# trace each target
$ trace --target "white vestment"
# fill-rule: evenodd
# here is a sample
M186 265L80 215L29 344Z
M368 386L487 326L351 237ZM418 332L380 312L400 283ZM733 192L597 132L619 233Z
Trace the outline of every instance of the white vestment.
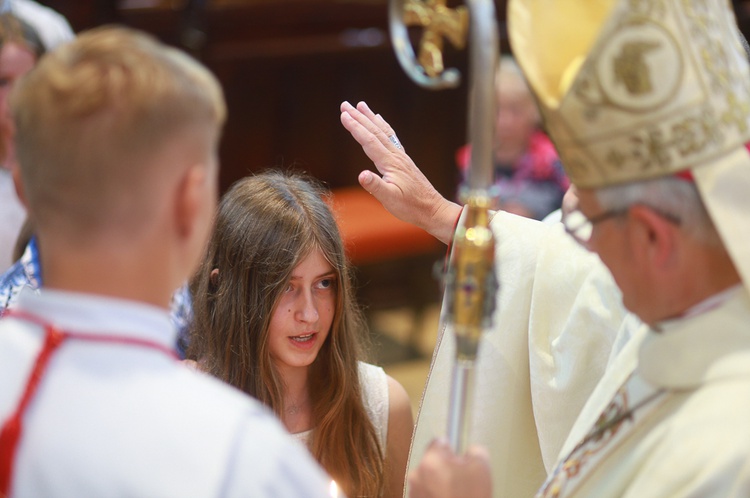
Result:
M292 439L268 410L253 399L207 375L193 371L161 351L132 344L109 344L68 338L53 355L26 412L12 476L11 497L57 496L62 497L232 497L327 497L330 482L302 445ZM38 295L24 291L15 309L38 317L64 331L147 340L171 349L177 337L166 310L134 302L43 289ZM0 320L0 421L5 421L16 407L44 338L44 327L21 318L9 316Z
M496 238L496 262L499 279L499 290L492 329L483 335L476 367L474 401L470 439L489 448L492 468L494 497L533 496L554 466L563 443L584 404L601 377L611 355L627 342L630 333L641 323L624 310L619 292L610 274L596 255L585 250L566 234L561 223L549 225L499 211L490 223ZM444 302L437 346L419 412L409 460L410 470L418 464L426 447L433 438L445 435L455 347L451 326L445 318L446 306Z
M750 497L750 339L750 296L744 286L731 289L731 295L718 305L694 315L660 324L658 331L645 329L632 341L608 370L577 421L561 454L561 462L550 477L545 496L564 497L598 497L613 496L634 498L731 496ZM621 423L608 423L618 414L625 414ZM597 422L601 428L595 437L588 436Z

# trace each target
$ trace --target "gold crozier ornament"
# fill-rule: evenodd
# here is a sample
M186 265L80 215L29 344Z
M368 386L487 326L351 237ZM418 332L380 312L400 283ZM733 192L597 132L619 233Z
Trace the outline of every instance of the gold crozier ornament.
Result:
M443 38L445 37L458 49L464 49L468 20L468 10L463 6L453 9L446 7L446 0L407 0L404 6L404 23L408 26L422 26L424 30L419 46L419 62L428 76L434 77L444 71L442 51L443 47Z

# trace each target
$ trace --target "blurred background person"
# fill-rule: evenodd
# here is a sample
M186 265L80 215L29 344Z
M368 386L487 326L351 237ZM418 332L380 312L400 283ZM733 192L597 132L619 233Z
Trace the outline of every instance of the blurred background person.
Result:
M73 32L65 18L53 10L28 0L6 0L0 4L0 272L6 271L17 258L12 254L26 216L26 211L16 193L13 178L15 160L12 147L12 138L13 128L7 111L7 97L17 80L32 68L44 52L73 37ZM23 249L26 240L19 245Z
M62 43L71 40L74 35L72 28L65 17L53 9L32 0L0 0L0 13L10 13L29 25L37 34L44 47L49 50Z
M494 173L495 185L499 188L500 209L535 219L542 219L551 212L561 207L562 200L569 183L553 145L547 136L540 128L540 118L538 110L523 75L512 57L504 54L499 60L495 81L497 101L494 148ZM468 143L457 151L456 160L464 181L469 168L471 147Z
M7 97L17 79L31 69L44 51L36 32L28 25L9 12L0 14L0 271L9 267L13 260L13 249L26 216L26 211L16 194L13 178L14 160L11 141L13 130L7 107Z

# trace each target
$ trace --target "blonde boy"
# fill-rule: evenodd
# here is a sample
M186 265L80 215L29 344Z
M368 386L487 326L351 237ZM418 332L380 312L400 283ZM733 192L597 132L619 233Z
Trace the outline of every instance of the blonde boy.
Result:
M39 294L22 294L16 309L0 323L0 405L0 495L33 496L323 496L327 487L325 476L306 454L257 403L221 384L185 368L172 357L175 333L167 314L171 293L192 273L202 253L210 229L217 196L217 143L226 112L220 85L206 69L186 55L137 32L121 28L102 28L82 34L74 41L45 56L18 86L11 98L24 196L36 227L46 288Z

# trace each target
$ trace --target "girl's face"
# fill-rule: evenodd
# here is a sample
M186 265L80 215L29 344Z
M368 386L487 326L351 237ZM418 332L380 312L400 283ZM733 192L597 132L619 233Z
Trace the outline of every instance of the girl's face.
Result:
M324 257L320 250L315 249L294 268L288 285L282 294L273 312L269 327L269 344L271 356L277 367L281 370L293 368L307 368L315 359L330 331L334 316L337 292L337 277L333 268Z

